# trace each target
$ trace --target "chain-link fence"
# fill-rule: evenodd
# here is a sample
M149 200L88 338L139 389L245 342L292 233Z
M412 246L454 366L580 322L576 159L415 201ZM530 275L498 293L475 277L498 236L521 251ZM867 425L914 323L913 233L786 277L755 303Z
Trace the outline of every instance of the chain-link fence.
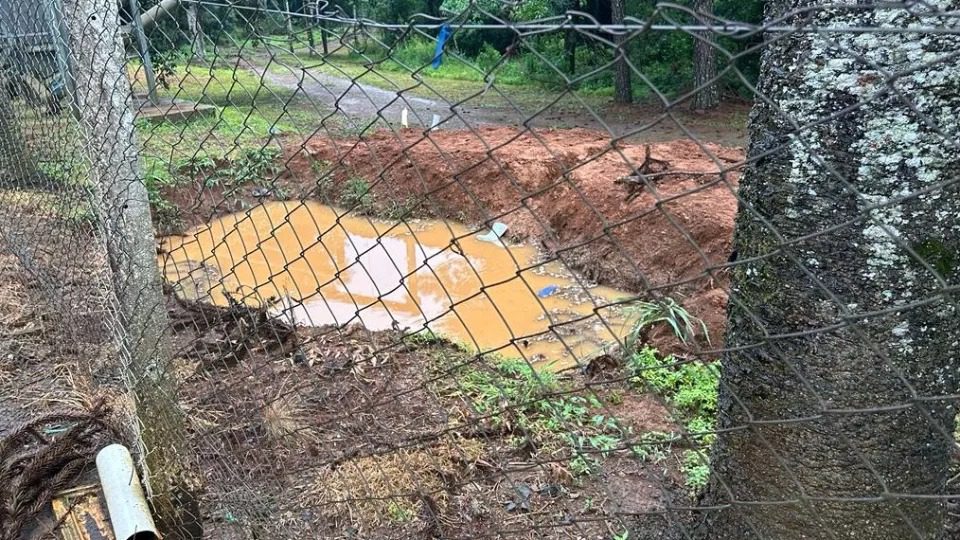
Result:
M612 0L342 2L303 0L48 0L32 3L0 0L0 539L55 530L63 520L41 517L55 492L88 481L91 453L108 441L125 442L137 456L161 531L169 538L752 538L949 538L960 534L955 400L960 396L960 192L960 3L955 1L859 2L697 0L683 4Z

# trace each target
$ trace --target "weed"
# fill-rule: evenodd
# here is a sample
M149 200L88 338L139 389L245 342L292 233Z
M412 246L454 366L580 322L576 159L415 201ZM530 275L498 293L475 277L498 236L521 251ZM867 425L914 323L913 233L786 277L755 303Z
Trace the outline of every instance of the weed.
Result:
M416 201L411 199L406 199L399 201L395 199L391 199L388 203L388 207L381 212L381 216L389 220L399 221L409 216L416 205Z
M698 361L678 362L674 357L658 358L656 351L649 347L630 355L629 364L633 374L632 383L647 386L666 398L676 411L681 420L690 439L697 444L698 449L685 451L681 465L688 486L694 491L704 488L709 475L709 458L702 448L709 448L716 438L713 433L718 406L719 362L702 362Z
M660 462L667 458L670 445L677 439L677 435L658 432L648 432L641 435L638 443L631 445L630 449L634 456L639 459L656 463Z
M323 178L328 176L330 171L331 163L326 160L311 159L310 164L311 171L319 178Z
M357 208L361 211L367 211L373 203L373 197L370 191L370 185L365 179L358 177L351 177L344 185L343 191L340 196L340 204L344 207L350 209Z
M317 436L312 427L307 423L308 415L299 403L295 394L284 396L279 395L273 400L264 406L262 410L262 418L264 431L272 439L281 443L287 443L292 440L307 441L314 441Z
M570 389L551 372L537 372L525 362L518 360L503 360L493 365L486 364L462 368L456 375L455 383L441 392L448 397L458 397L466 403L469 409L467 413L487 418L493 426L519 436L512 438L514 446L519 447L531 444L541 451L569 456L567 466L574 475L589 475L597 469L601 459L625 448L624 439L631 435L631 430L622 426L619 419L599 414L602 404L594 395L579 395Z
M719 380L719 362L703 362L699 361L679 362L672 356L660 359L654 349L645 348L629 357L629 363L634 375L634 382L648 384L658 393L662 395L686 417L693 419L711 418L717 413L717 392Z
M630 534L629 530L624 530L623 532L617 533L612 536L612 540L629 540Z
M710 471L709 458L705 451L697 449L690 449L683 452L681 464L681 471L684 475L686 486L696 493L706 487L709 480Z
M662 301L650 302L636 302L630 309L628 313L637 315L637 319L627 339L628 350L632 350L645 341L646 333L654 325L660 323L667 323L680 342L689 343L695 339L698 327L709 344L709 337L705 322L694 317L683 307L670 297Z
M400 523L406 523L412 520L414 516L413 510L407 505L400 504L395 501L390 501L387 506L387 514L391 520Z
M179 219L179 210L165 196L163 192L165 188L176 185L184 179L172 173L166 163L156 158L146 157L145 164L144 184L147 190L148 199L153 211L156 221L165 229L176 224Z
M310 159L310 167L312 172L316 178L316 196L328 203L331 196L331 192L334 185L333 171L330 162L325 160Z
M431 330L427 329L424 329L415 333L405 336L405 340L412 345L421 346L430 346L444 343L446 340Z
M583 455L577 455L569 461L568 467L575 476L584 476L592 474L598 464L594 459Z
M178 169L183 172L191 176L196 176L205 172L215 167L216 163L213 158L204 153L202 154L199 153L184 159L181 159L178 163Z
M246 150L240 158L232 162L230 167L224 173L233 185L241 185L249 183L254 183L272 178L277 172L277 166L276 161L280 154L279 149L271 147L262 147L260 148Z

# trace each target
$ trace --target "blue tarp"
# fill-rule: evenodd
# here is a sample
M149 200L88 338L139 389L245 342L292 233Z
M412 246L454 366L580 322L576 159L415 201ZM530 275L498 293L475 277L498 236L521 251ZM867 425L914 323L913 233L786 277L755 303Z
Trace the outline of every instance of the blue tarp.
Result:
M434 57L432 63L432 67L437 70L441 65L445 44L452 34L452 30L449 25L444 24L440 29L437 39Z

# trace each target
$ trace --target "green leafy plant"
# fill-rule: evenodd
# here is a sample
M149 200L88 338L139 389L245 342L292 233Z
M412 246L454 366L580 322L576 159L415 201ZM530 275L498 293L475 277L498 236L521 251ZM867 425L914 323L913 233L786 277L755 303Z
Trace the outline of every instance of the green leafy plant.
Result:
M391 520L400 523L405 523L411 521L414 516L413 510L406 505L397 503L396 501L391 501L387 506L387 512Z
M458 372L454 384L443 392L448 397L457 397L464 401L472 414L485 418L495 427L518 434L513 443L518 446L531 444L544 452L557 453L568 456L567 466L573 475L587 475L595 471L603 459L618 451L627 451L624 440L633 434L617 418L599 413L603 405L597 397L573 392L553 373L536 371L525 362L517 360L504 360L495 364L465 367Z
M340 196L340 204L347 208L352 208L357 207L362 211L367 211L372 204L373 199L369 184L365 179L358 177L351 177L344 185L343 191Z
M569 461L568 466L571 472L576 476L586 476L592 474L595 470L598 464L595 460L587 456L581 455L577 455Z
M695 491L703 488L709 476L709 457L703 449L713 445L716 413L718 409L719 362L679 361L671 356L661 359L655 350L647 347L629 356L629 366L633 374L632 383L649 388L663 396L674 409L689 438L699 448L685 451L681 465L688 487Z
M233 185L239 185L256 182L268 179L276 174L277 170L276 160L280 155L280 150L272 147L262 147L245 151L240 158L232 162L230 167L224 173Z
M703 337L709 342L708 330L704 322L691 315L686 309L670 297L660 301L650 302L637 302L630 307L629 313L636 316L633 328L627 338L628 350L632 350L644 341L650 328L657 324L664 323L670 327L676 337L684 343L692 342L696 337L698 328Z
M705 451L697 449L692 449L683 451L681 463L681 470L684 475L686 485L694 492L698 492L707 486L709 480L710 470L709 457Z
M176 79L177 73L177 69L180 58L179 52L174 49L164 51L156 51L152 52L151 60L157 82L165 89L169 90Z
M194 177L215 167L216 163L213 158L204 153L205 154L197 154L181 160L178 163L179 170Z

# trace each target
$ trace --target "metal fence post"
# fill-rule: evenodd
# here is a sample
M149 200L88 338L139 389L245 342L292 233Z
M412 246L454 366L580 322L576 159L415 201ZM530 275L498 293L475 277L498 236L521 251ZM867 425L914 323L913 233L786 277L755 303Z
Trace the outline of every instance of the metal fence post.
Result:
M175 382L169 368L171 361L165 335L168 324L155 250L155 241L147 192L140 169L139 150L134 131L131 89L126 73L116 0L73 0L73 10L66 13L71 48L75 56L76 83L85 148L89 157L96 210L104 235L119 308L121 357L127 383L134 397L141 426L145 482L160 526L166 538L189 538L198 536L200 519L193 493L195 485L186 465L190 461L184 451L184 419L175 394Z
M136 45L141 59L147 86L147 95L150 102L155 105L159 103L157 95L157 81L149 49L149 43L144 29L144 25L141 19L141 8L138 0L128 0L128 4L131 15L131 22L130 26L131 32L135 35Z

